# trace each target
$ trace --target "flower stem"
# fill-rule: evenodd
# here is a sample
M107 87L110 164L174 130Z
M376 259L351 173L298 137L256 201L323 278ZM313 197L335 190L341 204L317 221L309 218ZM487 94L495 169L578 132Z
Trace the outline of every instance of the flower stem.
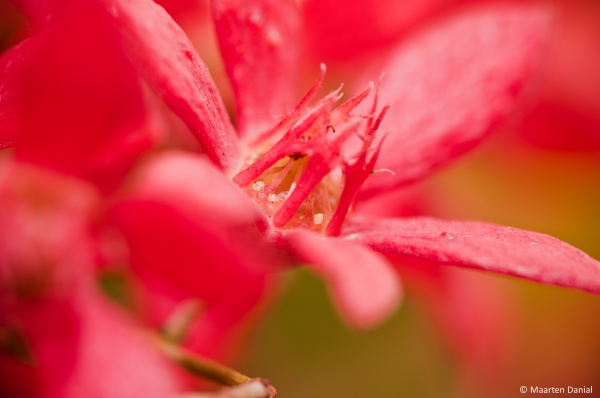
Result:
M227 386L236 386L251 381L251 378L218 363L193 353L186 349L171 342L167 341L159 335L152 334L151 338L160 351L171 360L178 364L194 375L214 381Z

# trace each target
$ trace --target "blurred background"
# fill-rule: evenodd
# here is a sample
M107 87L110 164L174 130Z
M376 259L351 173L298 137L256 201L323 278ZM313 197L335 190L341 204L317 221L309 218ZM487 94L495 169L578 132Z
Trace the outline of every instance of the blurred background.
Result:
M286 274L277 298L253 332L240 367L243 373L270 379L282 397L520 397L519 386L574 387L593 386L596 396L600 394L600 297L576 291L533 284L513 278L492 276L475 271L451 270L445 274L451 294L441 295L419 282L419 276L405 275L407 297L392 319L375 331L358 333L345 326L332 309L322 282L304 269ZM483 221L551 234L600 260L600 0L545 1L556 9L556 28L534 98L518 118L465 157L423 182L383 199L396 203L396 216L427 215L450 219ZM411 33L473 1L441 0L360 0L349 2L334 0L303 0L305 22L305 86L315 77L319 61L328 63L327 87L334 87L359 73L366 64L383 55L386 45L410 37ZM186 31L210 69L228 106L233 109L232 98L211 26L208 5L202 0L158 0ZM25 19L5 0L0 0L0 52L17 43L28 29ZM183 127L171 137L171 146L197 148Z

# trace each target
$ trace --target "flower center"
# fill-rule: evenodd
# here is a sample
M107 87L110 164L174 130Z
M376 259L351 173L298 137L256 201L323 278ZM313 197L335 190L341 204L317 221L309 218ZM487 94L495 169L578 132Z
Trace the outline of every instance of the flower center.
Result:
M373 82L362 92L334 109L334 104L342 97L340 88L323 98L313 106L308 107L324 78L325 68L322 64L320 76L305 96L289 115L284 116L282 120L276 127L262 135L253 145L254 150L248 157L244 169L233 178L234 182L243 189L248 196L254 200L277 228L304 228L331 236L337 236L358 190L372 172L381 147L372 145L375 134L390 105L385 106L376 117L377 97L376 92L369 116L351 115L351 111L363 101L374 87ZM350 149L353 142L358 144L354 150Z

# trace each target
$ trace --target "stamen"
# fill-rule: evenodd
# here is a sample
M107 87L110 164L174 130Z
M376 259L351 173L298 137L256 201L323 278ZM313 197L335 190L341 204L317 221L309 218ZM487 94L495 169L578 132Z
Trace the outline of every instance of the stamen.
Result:
M339 124L348 121L350 118L350 112L355 108L366 98L373 88L374 85L371 81L366 88L360 93L354 97L345 102L332 112L332 124Z
M298 121L276 144L252 164L247 168L241 171L233 178L233 182L241 187L245 187L257 178L264 172L271 167L278 161L286 156L290 156L296 153L301 153L305 151L307 147L306 143L298 140L301 135L310 130L313 125L319 125L323 123L325 119L329 119L329 113L334 101L330 99L330 101L322 104L312 110Z
M385 72L382 72L379 77L376 88L375 89L375 93L373 101L370 112L371 115L374 115L376 111L378 103L378 97L381 84L385 75Z
M293 159L290 159L284 168L271 183L267 186L266 191L266 192L270 194L274 192L275 190L281 183L288 174L291 167L293 163Z
M300 119L302 115L307 109L309 104L312 100L321 86L324 80L326 72L326 67L324 63L320 63L320 72L315 82L302 99L294 108L289 115L283 115L280 123L260 136L250 144L253 145L267 141L272 136L279 131L286 130Z
M329 236L339 236L343 222L358 191L365 181L371 175L380 152L383 140L379 144L368 160L367 159L369 148L376 132L390 107L389 104L382 109L367 135L360 154L357 160L351 164L346 164L344 170L346 175L344 188L341 195L336 209L325 230L325 234Z
M233 181L250 195L270 218L275 227L306 228L330 235L338 235L344 220L357 192L369 175L386 170L373 171L383 140L379 140L377 148L372 147L376 133L389 108L388 104L376 115L377 97L383 74L376 85L372 82L361 92L333 110L334 105L342 96L342 86L327 95L311 107L309 105L323 81L326 66L321 65L321 73L312 87L289 115L285 116L278 126L261 137L261 145L249 158L248 166L234 177ZM352 111L376 88L370 116L353 115ZM363 140L358 153L348 154L352 160L347 160L341 152L346 143L355 134ZM340 169L346 178L337 180L329 174Z

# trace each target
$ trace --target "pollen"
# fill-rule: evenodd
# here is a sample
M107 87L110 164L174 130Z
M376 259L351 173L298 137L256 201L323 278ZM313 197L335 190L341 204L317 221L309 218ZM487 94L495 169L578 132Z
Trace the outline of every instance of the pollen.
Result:
M264 188L265 184L264 182L259 180L259 181L254 182L252 185L252 189L257 192L262 190Z
M313 218L314 224L319 225L323 223L324 219L324 214L322 213L316 213Z

